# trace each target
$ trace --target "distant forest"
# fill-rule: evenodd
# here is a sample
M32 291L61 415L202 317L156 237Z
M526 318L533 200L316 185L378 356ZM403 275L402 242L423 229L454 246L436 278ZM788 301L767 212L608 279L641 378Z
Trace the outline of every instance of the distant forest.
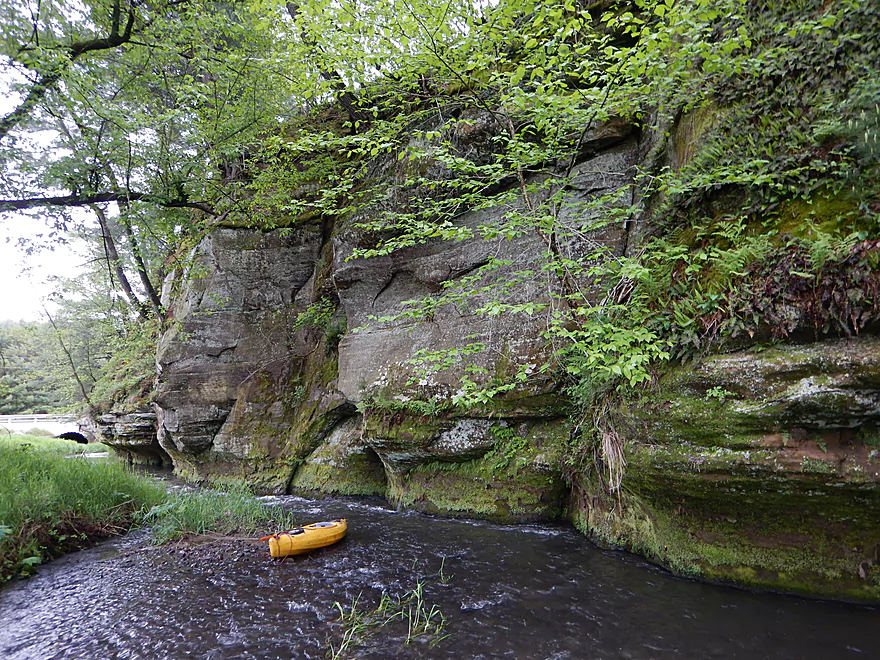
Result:
M63 383L64 374L59 373L51 358L55 354L53 330L50 324L42 323L2 321L0 325L0 414L45 413L53 412L72 404L73 400Z

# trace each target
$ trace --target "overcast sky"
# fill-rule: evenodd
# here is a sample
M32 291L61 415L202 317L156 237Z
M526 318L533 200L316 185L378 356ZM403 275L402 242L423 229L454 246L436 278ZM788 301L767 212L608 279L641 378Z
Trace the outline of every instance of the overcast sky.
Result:
M0 320L11 320L46 321L42 306L44 298L51 293L53 286L48 280L52 276L74 276L85 259L68 246L54 243L54 251L42 249L27 257L19 245L20 238L34 241L39 234L48 235L49 231L43 223L33 217L15 213L1 213L0 218ZM4 116L15 108L21 97L9 90L9 81L16 76L7 62L0 60L0 116ZM56 308L49 304L49 312Z
M49 280L51 276L71 277L79 271L85 257L76 253L72 246L54 243L54 250L41 249L28 256L18 245L19 239L36 240L38 244L46 245L45 241L34 238L39 234L48 234L47 228L35 218L8 213L0 216L0 320L14 320L45 321L42 305L45 297L51 293L53 286ZM50 303L48 307L50 312L56 308Z

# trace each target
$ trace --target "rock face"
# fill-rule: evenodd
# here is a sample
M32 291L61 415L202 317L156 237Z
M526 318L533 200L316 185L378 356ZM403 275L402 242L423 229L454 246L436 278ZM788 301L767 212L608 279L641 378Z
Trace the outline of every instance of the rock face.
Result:
M626 438L627 484L622 506L603 496L594 476L584 475L576 480L575 516L578 525L600 541L635 548L683 572L714 579L787 590L872 600L878 595L880 536L880 381L880 339L869 337L776 347L759 352L744 351L707 358L694 367L677 367L664 376L655 391L617 411L618 429Z
M469 515L508 521L570 519L595 540L640 552L684 574L751 585L865 600L880 600L880 339L865 337L714 356L664 373L655 389L610 411L626 463L624 488L612 496L594 458L569 445L582 420L573 418L559 381L539 371L552 351L543 336L546 321L538 316L477 314L488 302L558 304L559 291L540 277L546 237L526 232L511 239L431 241L367 260L350 258L365 240L355 221L332 226L305 221L278 231L217 226L198 246L183 294L173 303L174 324L161 341L156 406L159 443L184 477L215 482L244 480L261 491L383 496L399 506L445 515ZM609 122L584 137L580 163L572 170L560 219L579 230L555 248L574 255L598 244L624 255L651 229L639 224L587 231L600 196L618 191L616 205L636 204L631 167L664 146L648 143L622 122ZM453 290L495 258L504 263L483 277L487 292L413 316L401 315L413 300ZM471 380L499 391L497 396L463 410L449 405ZM489 223L498 209L465 212L455 220L464 231ZM444 351L449 359L442 370L431 369L430 357ZM668 162L684 160L671 137Z
M406 311L408 301L453 288L494 259L505 263L483 279L508 304L551 303L554 292L541 277L522 276L527 271L539 272L546 244L538 233L527 233L513 239L434 241L377 258L350 259L365 238L353 220L325 235L320 226L305 224L265 233L232 227L216 229L198 246L185 290L173 306L175 326L163 337L158 354L160 373L156 402L160 442L182 476L213 481L243 478L261 490L385 495L400 505L435 512L478 515L504 520L554 519L564 514L568 495L562 477L562 457L568 436L567 405L554 380L538 373L551 351L542 336L545 320L523 314L513 319L477 313L496 293L477 295L460 304L436 305L429 318L374 321ZM622 175L636 159L640 147L625 122L611 122L584 136L583 161L574 169L564 216L572 224L589 222L581 207L601 194L624 187L630 179ZM464 416L452 413L445 404L461 390L466 374L483 384L517 382L518 386ZM329 300L341 339L328 326L307 328L295 321ZM585 240L608 245L618 254L625 250L625 235L622 227L585 233ZM440 351L461 352L446 370L425 369L412 361L422 354ZM465 231L493 221L499 210L464 213L456 222ZM570 241L562 249L577 250Z
M158 440L174 461L176 471L189 478L219 480L245 478L264 491L285 492L293 470L350 406L329 384L335 377L335 368L328 372L322 344L307 332L294 332L292 323L311 300L322 243L319 225L303 225L288 231L263 232L245 229L217 228L198 246L185 291L173 307L174 325L160 343L158 358L160 381L155 399L159 425Z
M93 432L97 440L112 447L118 456L122 456L131 463L154 465L171 465L171 459L158 442L156 431L156 414L148 410L126 413L109 413L98 416L93 421Z

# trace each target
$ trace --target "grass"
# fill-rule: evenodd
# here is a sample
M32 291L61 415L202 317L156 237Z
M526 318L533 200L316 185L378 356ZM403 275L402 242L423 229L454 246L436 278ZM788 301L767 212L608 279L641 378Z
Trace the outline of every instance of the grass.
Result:
M99 443L81 444L73 441L61 439L42 433L37 430L22 434L5 434L0 431L0 448L15 448L26 446L39 451L61 454L80 454L85 451L92 452L101 452L110 451L109 446Z
M351 601L350 605L344 606L338 601L334 603L340 615L336 622L342 626L342 637L337 646L328 641L328 657L337 660L347 657L357 647L365 645L370 638L378 634L388 625L396 623L404 644L408 645L417 640L425 642L432 647L448 637L444 632L447 620L437 605L428 603L425 598L424 581L418 581L414 588L401 595L392 596L384 592L377 607L372 610L360 610L360 594Z
M217 534L239 534L260 536L266 534L289 529L297 525L290 514L266 505L254 496L243 486L236 486L224 491L205 490L180 492L169 495L166 501L150 509L144 517L144 523L152 528L155 543L165 543L191 536L210 533Z
M140 513L165 500L167 496L163 488L154 481L128 472L118 463L106 461L93 461L65 456L57 444L40 450L27 442L10 442L7 438L0 446L0 583L16 575L27 575L33 572L35 566L63 553L89 546L97 541L128 531ZM74 447L82 447L76 443L68 443Z
M82 445L52 438L15 436L0 439L0 584L15 576L27 576L35 572L36 566L66 553L87 547L113 536L124 534L135 526L151 526L155 543L163 543L201 534L249 534L257 536L296 526L291 516L261 502L244 487L236 487L226 492L206 490L169 493L158 480L129 471L117 461L93 461L72 455L71 448L81 451Z

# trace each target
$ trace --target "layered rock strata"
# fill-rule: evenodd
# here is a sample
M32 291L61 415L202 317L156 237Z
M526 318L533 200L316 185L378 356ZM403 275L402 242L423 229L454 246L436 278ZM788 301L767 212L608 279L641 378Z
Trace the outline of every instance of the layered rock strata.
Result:
M156 414L149 409L125 413L111 412L97 416L92 420L86 432L96 440L113 448L116 454L131 463L162 466L172 464L171 459L159 443L156 432Z
M368 260L350 258L366 239L353 221L334 226L307 221L274 231L217 226L197 248L184 291L173 306L174 324L162 339L158 357L160 372L156 403L160 443L182 476L215 482L244 480L261 491L383 496L399 506L445 515L468 515L507 521L571 519L596 541L632 549L685 574L750 585L863 600L880 600L880 444L880 349L872 336L716 356L668 371L653 389L610 410L608 423L618 436L626 463L622 490L609 495L607 465L571 443L584 419L571 413L558 381L539 370L550 356L541 317L479 314L477 310L498 296L508 304L558 304L558 289L539 278L546 242L539 234L523 234L510 240L431 241ZM650 232L640 216L632 224L587 231L601 196L638 208L632 168L649 156L675 164L683 160L675 134L664 144L648 143L621 122L610 122L585 137L581 161L573 170L559 220L576 230L555 249L575 255L600 244L619 255L635 249L633 236ZM505 262L480 282L495 292L433 307L429 315L401 316L411 301L456 288L492 258ZM471 377L500 394L466 410L450 405ZM491 223L496 209L466 212L455 220L464 229ZM432 369L426 355L454 355L443 370Z
M629 547L659 560L680 571L712 579L786 590L871 600L880 595L880 426L880 338L864 337L742 351L707 358L697 365L675 368L661 378L656 389L614 412L618 430L626 439L626 486L620 499L606 497L595 472L576 477L574 513L577 525L601 542Z

